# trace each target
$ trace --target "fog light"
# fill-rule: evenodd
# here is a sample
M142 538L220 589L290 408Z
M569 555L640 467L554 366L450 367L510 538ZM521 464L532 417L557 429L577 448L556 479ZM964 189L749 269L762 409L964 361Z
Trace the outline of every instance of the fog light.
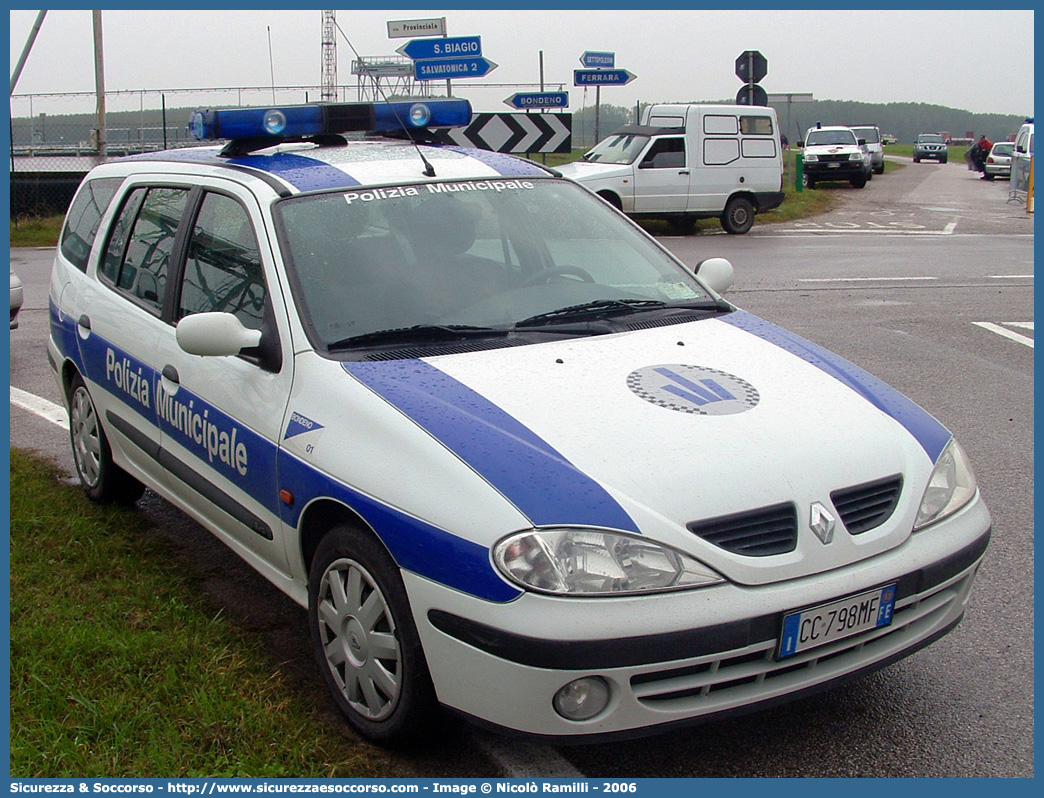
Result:
M609 687L606 681L600 677L585 677L569 683L558 690L553 699L553 705L556 711L563 717L569 720L578 721L588 720L603 711L607 705L610 697Z

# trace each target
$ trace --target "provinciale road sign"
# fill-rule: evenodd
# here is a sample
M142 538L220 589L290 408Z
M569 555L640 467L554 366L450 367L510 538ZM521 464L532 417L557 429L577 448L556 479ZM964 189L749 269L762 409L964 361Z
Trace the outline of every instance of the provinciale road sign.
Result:
M413 60L420 60L461 56L474 57L482 56L480 36L467 36L432 39L413 39L395 51Z
M419 81L446 79L475 78L483 77L497 67L497 64L484 57L460 57L456 58L443 58L419 60L414 61L414 78Z
M516 93L505 99L504 103L512 107L523 110L534 108L563 108L568 107L568 92L536 92L534 93Z
M388 38L401 38L421 36L444 36L446 32L446 17L439 18L387 21Z
M638 76L625 69L584 69L582 70L574 70L574 86L626 85Z

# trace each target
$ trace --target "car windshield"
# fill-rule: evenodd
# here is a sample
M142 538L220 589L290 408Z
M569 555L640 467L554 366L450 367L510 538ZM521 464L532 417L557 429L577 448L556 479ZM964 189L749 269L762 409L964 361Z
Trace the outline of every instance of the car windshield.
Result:
M594 316L630 313L668 306L720 309L691 273L598 198L569 180L541 179L490 179L372 188L286 199L275 210L280 241L297 306L316 348L329 351L351 345L351 339L416 327L430 333L509 333L537 317L539 325L577 323L578 307Z
M992 148L991 155L1011 156L1013 152L1014 143L998 143Z
M806 140L806 146L837 145L854 145L857 143L855 135L851 130L834 130L816 129L808 132Z
M611 135L581 157L583 161L615 164L628 164L633 163L649 141L649 136L630 134Z
M923 134L918 137L918 143L943 143L943 138L941 135L933 134Z
M869 127L864 128L852 128L857 137L863 139L868 144L880 143L880 136L877 128Z

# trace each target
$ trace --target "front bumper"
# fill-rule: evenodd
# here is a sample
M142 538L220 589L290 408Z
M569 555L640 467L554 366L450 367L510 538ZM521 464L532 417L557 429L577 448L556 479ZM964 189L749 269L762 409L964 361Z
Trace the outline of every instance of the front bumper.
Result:
M941 160L947 157L948 153L947 149L933 150L914 150L914 157L924 159L932 159Z
M678 593L619 599L564 599L528 594L504 605L480 601L405 572L404 578L438 697L445 706L477 722L558 743L647 734L724 715L750 711L817 691L902 658L950 631L963 617L977 568L989 542L990 514L978 496L969 506L937 526L919 532L895 550L835 571L757 588L729 584ZM784 613L894 582L898 585L893 624L776 661L777 643ZM599 675L611 686L608 708L589 721L573 722L558 716L551 703L555 692L577 677Z
M816 180L846 180L866 174L866 168L863 161L831 161L829 162L804 162L804 171L806 175Z

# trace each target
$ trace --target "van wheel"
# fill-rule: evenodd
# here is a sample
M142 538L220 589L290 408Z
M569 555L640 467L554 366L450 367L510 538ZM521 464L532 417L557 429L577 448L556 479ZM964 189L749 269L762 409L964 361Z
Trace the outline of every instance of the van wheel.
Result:
M755 214L753 204L746 197L733 197L728 202L721 217L721 223L726 232L733 234L743 234L749 231L753 224Z
M309 626L317 662L338 706L350 725L363 737L390 748L404 748L420 740L431 728L437 716L437 701L398 567L380 543L369 534L350 526L338 526L325 536L317 548L309 574Z
M131 505L141 498L145 489L144 485L121 468L113 461L110 447L101 424L97 410L81 376L77 374L71 380L69 402L69 422L71 446L77 475L84 491L90 499L101 504L116 503Z

